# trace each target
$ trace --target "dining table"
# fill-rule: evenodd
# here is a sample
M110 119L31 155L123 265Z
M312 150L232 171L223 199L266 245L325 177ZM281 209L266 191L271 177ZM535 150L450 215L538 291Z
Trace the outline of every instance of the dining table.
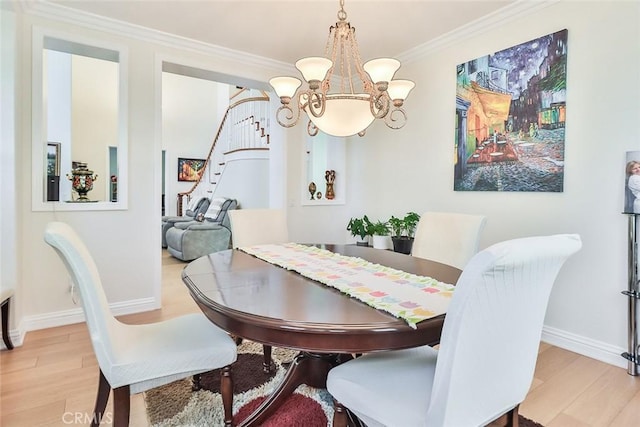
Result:
M412 325L384 310L380 310L333 287L252 255L239 248L221 251L201 257L189 263L182 271L182 279L196 303L211 322L234 336L270 346L298 350L297 354L288 367L283 380L255 411L239 425L244 426L260 426L300 384L318 388L326 388L326 377L331 368L361 353L401 349L438 344L446 314L439 314ZM361 259L375 266L382 266L410 274L432 278L443 283L455 285L461 273L457 268L437 262L390 251L357 245L309 244L309 246L354 259Z

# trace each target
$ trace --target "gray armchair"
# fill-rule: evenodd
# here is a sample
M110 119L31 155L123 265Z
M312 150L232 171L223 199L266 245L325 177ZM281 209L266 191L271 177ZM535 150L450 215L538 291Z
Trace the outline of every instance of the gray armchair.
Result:
M174 257L184 261L188 261L215 252L230 248L231 232L228 211L237 208L237 200L227 198L215 198L211 202L207 211L204 215L203 221L176 222L166 233L167 250Z
M184 216L162 216L162 248L167 248L166 235L167 231L177 223L182 222L190 222L194 221L198 214L204 214L207 210L211 201L207 195L202 197L192 199L188 206Z

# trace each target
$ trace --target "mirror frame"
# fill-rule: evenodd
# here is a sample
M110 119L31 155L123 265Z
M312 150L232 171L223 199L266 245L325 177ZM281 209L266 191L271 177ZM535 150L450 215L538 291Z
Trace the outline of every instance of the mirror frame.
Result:
M87 38L70 33L61 32L34 26L32 34L32 172L31 192L33 211L79 211L126 210L128 206L128 55L128 50L125 46L94 39ZM43 51L46 37L86 46L117 52L119 65L118 74L119 83L118 104L118 148L117 152L118 176L118 199L116 203L107 200L90 203L70 203L63 201L46 201L46 177L44 172L47 164L47 134L45 119L45 105L43 85Z

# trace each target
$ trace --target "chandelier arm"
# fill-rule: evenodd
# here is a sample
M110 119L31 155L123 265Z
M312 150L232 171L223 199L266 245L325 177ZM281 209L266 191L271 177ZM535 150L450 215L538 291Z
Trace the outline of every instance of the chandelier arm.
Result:
M389 128L394 129L399 129L405 126L407 119L407 115L404 109L399 107L395 107L391 109L384 119L385 123Z
M320 117L324 114L326 107L326 98L323 93L319 92L311 91L308 94L308 100L307 107L308 105L308 110L315 118Z
M390 100L385 91L381 93L375 94L370 96L370 109L371 113L376 119L380 119L385 117L389 113L390 105Z
M309 119L307 126L307 132L309 136L313 137L317 135L319 130L319 128L310 120Z
M282 104L276 113L276 118L279 124L285 128L289 128L294 126L298 123L300 116L300 107L298 104L295 111L287 104Z

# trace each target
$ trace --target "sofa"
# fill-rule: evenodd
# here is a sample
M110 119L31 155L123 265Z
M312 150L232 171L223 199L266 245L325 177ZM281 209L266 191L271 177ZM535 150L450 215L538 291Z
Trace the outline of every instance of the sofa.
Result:
M183 261L189 261L214 252L229 249L231 240L231 232L228 211L237 208L238 204L235 199L227 198L214 198L211 202L201 221L196 220L176 222L173 227L169 228L166 233L167 250L174 257Z
M161 231L162 235L162 248L167 248L166 235L167 231L179 222L191 222L195 220L198 215L206 213L211 201L209 196L193 197L188 205L184 216L162 216L162 227Z

